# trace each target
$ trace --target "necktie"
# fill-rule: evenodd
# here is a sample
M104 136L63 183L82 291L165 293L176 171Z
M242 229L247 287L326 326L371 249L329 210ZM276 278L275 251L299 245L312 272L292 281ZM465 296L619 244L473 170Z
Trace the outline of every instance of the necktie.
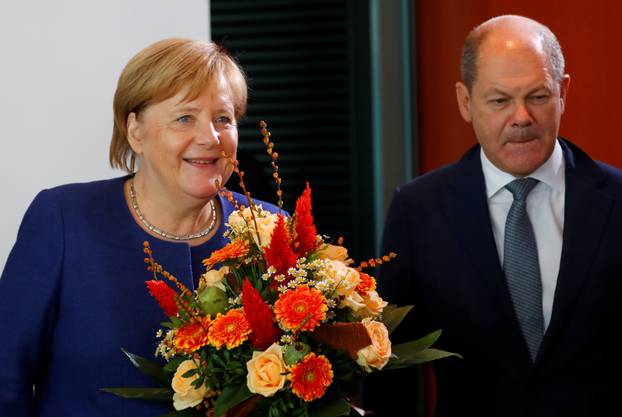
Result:
M514 199L506 220L504 244L504 270L514 309L522 332L528 346L532 362L536 358L544 332L544 328L542 308L542 289L537 248L533 229L526 210L526 199L528 194L539 181L532 178L522 178L509 183L506 187L513 195Z

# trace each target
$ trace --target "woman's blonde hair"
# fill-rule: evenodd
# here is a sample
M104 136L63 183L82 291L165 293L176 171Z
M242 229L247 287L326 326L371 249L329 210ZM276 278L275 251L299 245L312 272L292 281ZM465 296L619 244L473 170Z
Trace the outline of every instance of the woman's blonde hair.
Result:
M184 100L191 101L198 97L207 87L213 84L226 89L234 104L235 116L238 121L245 114L247 99L247 87L245 75L242 70L228 53L212 42L186 39L165 39L148 46L133 57L126 65L119 78L113 104L114 123L109 155L109 160L112 167L122 169L129 173L134 172L136 156L129 144L127 136L127 119L130 112L138 113L150 105L170 98L185 88L189 90Z

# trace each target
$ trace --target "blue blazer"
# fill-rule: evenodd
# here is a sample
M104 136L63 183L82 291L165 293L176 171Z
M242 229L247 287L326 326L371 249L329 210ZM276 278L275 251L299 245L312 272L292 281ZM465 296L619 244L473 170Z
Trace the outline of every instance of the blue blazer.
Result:
M193 276L202 273L201 260L225 244L223 221L215 237L197 247L160 240L144 232L134 221L124 198L123 185L128 176L116 179L63 186L43 191L37 195L26 213L0 281L0 417L154 417L173 410L171 405L123 399L99 390L105 387L154 386L153 382L136 370L121 351L121 347L147 358L153 358L157 342L155 332L165 317L157 303L147 292L144 282L152 277L143 261L142 242L149 241L157 261L190 288L194 288ZM233 210L232 204L221 198L225 221ZM263 202L264 209L277 212L277 207ZM243 196L234 195L239 201L244 202Z
M379 278L380 293L392 303L416 305L409 317L398 329L397 339L410 339L436 329L444 329L437 347L464 355L464 360L449 358L434 363L438 384L437 416L585 416L622 415L622 403L619 399L622 385L622 334L619 330L622 308L622 171L592 160L582 150L560 138L566 162L566 183L563 246L551 320L535 363L531 361L515 315L494 240L486 198L485 184L480 162L480 146L475 146L458 162L418 178L397 190L387 218L383 241L383 252L394 251L399 257L382 267ZM390 390L410 391L410 396L400 400L409 402L413 397L414 373L410 371L387 383Z

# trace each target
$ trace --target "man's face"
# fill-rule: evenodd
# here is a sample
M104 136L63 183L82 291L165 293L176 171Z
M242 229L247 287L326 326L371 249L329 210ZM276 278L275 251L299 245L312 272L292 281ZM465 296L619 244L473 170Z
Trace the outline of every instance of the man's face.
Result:
M474 132L488 159L498 168L517 177L529 175L544 163L550 157L559 131L560 119L564 109L566 95L570 80L567 74L559 83L553 79L546 57L539 42L518 44L509 40L486 40L480 47L476 79L470 93L462 82L456 85L459 107L463 118L473 125Z

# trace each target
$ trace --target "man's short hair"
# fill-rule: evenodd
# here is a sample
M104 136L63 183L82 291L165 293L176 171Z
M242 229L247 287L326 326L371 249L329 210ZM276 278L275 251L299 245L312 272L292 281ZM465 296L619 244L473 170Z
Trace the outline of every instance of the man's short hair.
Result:
M493 21L507 16L499 16L499 17L491 19L479 25L470 31L463 46L460 66L462 79L468 90L470 92L477 77L477 62L479 53L479 49L494 26ZM561 83L564 74L565 66L565 61L561 47L554 33L546 26L538 22L528 19L532 21L536 32L540 37L544 51L548 59L549 69L553 78L556 82Z

